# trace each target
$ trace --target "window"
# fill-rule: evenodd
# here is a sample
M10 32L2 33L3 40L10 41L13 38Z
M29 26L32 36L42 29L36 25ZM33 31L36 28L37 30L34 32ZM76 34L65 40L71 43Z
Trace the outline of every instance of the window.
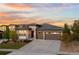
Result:
M58 32L51 32L51 34L61 34Z
M47 31L46 34L49 34Z
M39 31L38 33L41 34L43 32Z
M51 32L47 32L50 34L51 34Z

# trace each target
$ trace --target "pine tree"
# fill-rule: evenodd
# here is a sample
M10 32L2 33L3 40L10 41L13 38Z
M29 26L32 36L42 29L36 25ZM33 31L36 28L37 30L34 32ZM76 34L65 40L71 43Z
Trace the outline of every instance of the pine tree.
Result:
M68 43L71 41L71 35L69 26L66 24L64 24L64 27L62 35L62 41L67 44Z
M64 26L63 33L67 33L70 34L70 29L68 25L66 24L64 24Z
M73 26L72 25L72 29L73 35L72 33L73 40L79 40L79 20L75 20Z

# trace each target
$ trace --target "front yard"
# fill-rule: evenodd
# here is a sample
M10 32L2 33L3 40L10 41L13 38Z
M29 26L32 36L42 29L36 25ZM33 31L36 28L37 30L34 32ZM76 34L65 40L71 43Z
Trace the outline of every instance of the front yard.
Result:
M4 43L4 42L0 44L0 49L18 49L22 47L26 44L30 43L31 41L20 42L18 41L16 42L10 42Z

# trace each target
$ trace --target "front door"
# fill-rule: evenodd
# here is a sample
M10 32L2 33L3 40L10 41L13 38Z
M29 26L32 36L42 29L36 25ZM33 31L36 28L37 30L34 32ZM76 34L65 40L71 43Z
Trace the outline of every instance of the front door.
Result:
M0 39L2 39L2 33L0 33Z
M34 38L34 31L31 31L31 38Z

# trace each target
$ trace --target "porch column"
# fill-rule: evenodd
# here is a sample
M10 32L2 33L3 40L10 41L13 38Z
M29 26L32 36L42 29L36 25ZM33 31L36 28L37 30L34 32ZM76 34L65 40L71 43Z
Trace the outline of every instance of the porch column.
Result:
M36 30L34 30L34 38L36 41Z
M36 26L34 29L34 38L36 41Z
M26 35L27 37L28 40L29 38L29 30L28 30Z
M43 32L43 40L45 40L45 32Z

